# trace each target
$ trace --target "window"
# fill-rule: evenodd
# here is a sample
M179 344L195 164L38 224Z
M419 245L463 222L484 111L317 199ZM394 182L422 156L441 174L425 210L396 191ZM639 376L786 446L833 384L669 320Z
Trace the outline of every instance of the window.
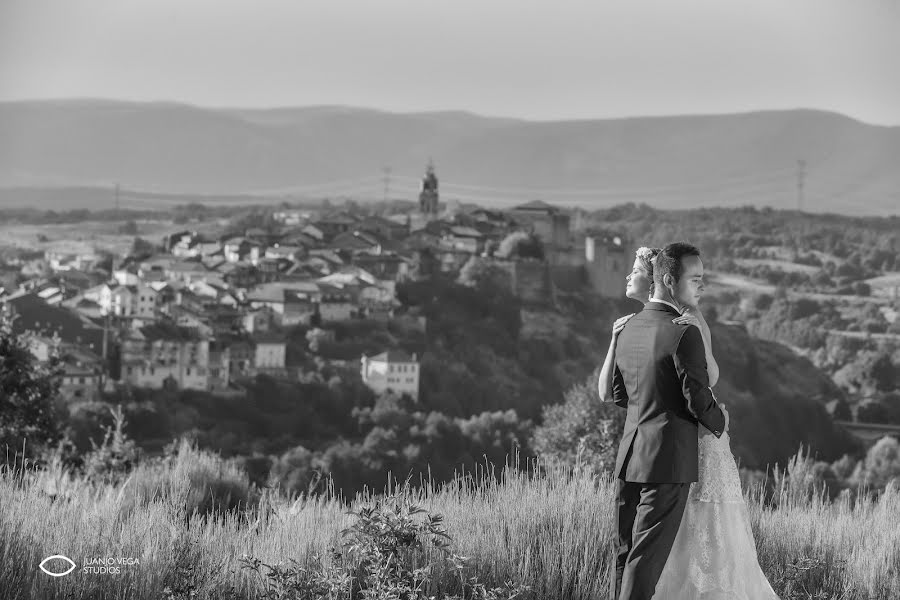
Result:
M191 374L191 368L189 367L187 368L186 369L186 375L190 376Z
M85 377L80 377L79 379L79 383L81 384L85 384Z
M126 368L126 371L127 375L132 375L133 371L133 368L129 366L129 367Z

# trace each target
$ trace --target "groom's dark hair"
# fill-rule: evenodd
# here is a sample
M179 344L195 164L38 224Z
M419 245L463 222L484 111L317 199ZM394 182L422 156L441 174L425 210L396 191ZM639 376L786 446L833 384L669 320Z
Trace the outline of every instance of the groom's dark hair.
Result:
M653 276L655 286L658 290L663 287L663 279L665 274L671 274L675 282L679 281L683 272L683 266L682 259L687 256L700 256L700 252L698 248L685 242L677 242L665 246L656 257Z

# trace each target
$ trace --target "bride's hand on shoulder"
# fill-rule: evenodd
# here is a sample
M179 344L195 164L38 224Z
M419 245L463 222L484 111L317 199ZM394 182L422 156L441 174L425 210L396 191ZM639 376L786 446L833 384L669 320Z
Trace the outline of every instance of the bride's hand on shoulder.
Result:
M633 313L622 317L616 320L613 325L612 332L613 337L617 337L619 333L623 330L625 325L631 318L635 316L635 313Z
M700 321L697 315L690 308L685 310L683 314L677 317L672 320L673 323L678 324L693 325L700 328Z

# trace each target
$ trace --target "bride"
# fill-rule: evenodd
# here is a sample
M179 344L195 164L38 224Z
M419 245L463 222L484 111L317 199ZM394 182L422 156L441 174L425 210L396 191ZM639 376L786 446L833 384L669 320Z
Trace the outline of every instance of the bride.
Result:
M746 504L742 493L737 466L730 449L726 410L726 430L718 439L703 427L699 428L698 481L691 484L688 501L673 545L655 590L653 600L770 600L778 598L760 567ZM653 262L660 249L642 247L637 252L632 271L627 277L626 296L644 303L652 294ZM672 322L697 326L701 332L705 347L710 388L718 381L719 370L712 354L710 329L698 307L690 307ZM615 320L610 347L599 377L598 389L601 400L611 401L617 337L633 314Z

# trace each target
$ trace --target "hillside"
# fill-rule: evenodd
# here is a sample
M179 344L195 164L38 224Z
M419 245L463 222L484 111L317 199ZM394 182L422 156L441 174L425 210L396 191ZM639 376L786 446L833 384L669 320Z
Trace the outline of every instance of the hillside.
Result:
M799 356L781 344L752 338L742 327L712 323L713 349L722 374L715 390L717 398L729 408L732 416L732 449L744 467L760 469L779 463L783 467L788 459L802 445L808 446L819 460L834 461L846 453L853 453L858 444L847 431L835 425L825 409L825 404L830 400L843 398L844 394L831 379L808 360Z
M900 173L894 168L900 156L900 128L867 125L840 115L810 110L775 111L713 116L683 116L547 122L482 117L462 112L399 114L345 107L288 108L267 110L207 109L172 103L134 103L93 100L0 102L0 184L2 205L34 203L36 194L9 188L95 187L107 207L111 182L120 182L124 189L199 195L248 194L301 197L350 195L357 198L379 198L383 195L382 167L392 166L391 192L395 197L414 198L428 157L436 162L444 198L506 205L539 197L549 201L598 208L628 201L672 208L746 204L795 207L797 159L806 160L805 194L807 210L863 214L895 213L900 195ZM72 194L71 208L91 206L92 196L82 192Z

